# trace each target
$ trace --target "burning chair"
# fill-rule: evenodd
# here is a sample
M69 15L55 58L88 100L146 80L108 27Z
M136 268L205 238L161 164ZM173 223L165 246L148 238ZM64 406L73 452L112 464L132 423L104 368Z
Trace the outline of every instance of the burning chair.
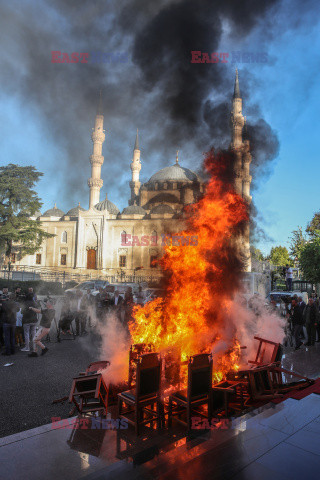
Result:
M150 353L152 352L152 346L151 344L139 343L140 344L135 344L131 345L129 355L129 369L128 384L128 388L131 389L136 385L136 367L138 363L140 358L143 354Z
M98 361L90 364L87 368L85 372L80 372L79 377L74 377L69 397L69 402L74 404L80 414L86 413L99 412L103 415L107 415L109 390L104 381L101 371L110 365L110 361Z
M178 391L170 395L169 399L168 422L168 426L172 426L172 416L177 417L176 420L185 425L191 430L191 422L192 410L195 410L199 406L207 404L208 410L208 419L211 420L212 414L212 404L211 400L212 390L212 354L199 354L191 357L188 364L188 385L186 390ZM183 421L180 417L186 410L187 422ZM201 411L196 413L203 415Z
M257 350L255 360L249 360L248 363L252 364L251 368L239 370L238 372L230 372L227 376L227 380L231 380L240 382L245 390L246 404L278 397L282 397L286 393L291 390L295 390L304 388L314 382L311 379L293 372L281 368L281 361L283 350L281 344L255 336L254 339L259 341ZM283 383L282 374L287 374L303 380L290 384Z
M136 434L139 435L139 429L140 425L150 424L157 420L157 426L159 429L161 412L160 399L161 369L161 360L158 353L147 353L139 357L136 369L136 386L134 390L128 390L118 394L118 418L125 418L132 425L134 425ZM128 408L125 412L122 409L124 403ZM156 405L156 411L153 409Z

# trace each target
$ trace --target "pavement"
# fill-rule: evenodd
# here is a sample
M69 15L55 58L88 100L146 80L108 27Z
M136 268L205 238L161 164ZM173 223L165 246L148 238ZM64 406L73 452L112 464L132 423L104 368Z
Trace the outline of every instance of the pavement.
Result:
M89 363L100 359L97 346L97 339L91 334L78 337L74 340L64 340L58 344L56 340L56 332L50 331L51 342L46 344L49 350L44 356L30 358L26 352L17 351L16 355L6 356L0 356L0 437L10 435L46 424L51 423L51 417L67 418L71 407L69 403L52 405L52 401L63 397L69 394L71 386L72 378L85 369ZM12 366L4 367L5 363L13 363Z

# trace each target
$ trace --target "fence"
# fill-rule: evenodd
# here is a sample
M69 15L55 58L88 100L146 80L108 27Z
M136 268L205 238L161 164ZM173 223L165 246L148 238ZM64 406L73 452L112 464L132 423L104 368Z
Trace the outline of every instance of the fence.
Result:
M60 282L63 286L68 282L73 281L79 283L84 281L97 280L103 280L108 281L111 283L139 282L158 283L162 277L162 272L159 270L123 270L119 269L97 270L88 271L87 269L63 269L55 267L49 268L43 267L25 266L19 265L9 270L0 266L0 278L11 280L18 280L22 281L39 280L56 282Z

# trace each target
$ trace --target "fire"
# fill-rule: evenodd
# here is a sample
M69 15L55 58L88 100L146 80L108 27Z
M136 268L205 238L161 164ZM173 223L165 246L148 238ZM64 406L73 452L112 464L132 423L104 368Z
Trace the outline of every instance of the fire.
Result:
M186 237L197 236L198 245L165 246L162 267L167 277L166 296L163 300L158 298L142 307L134 307L134 319L129 326L133 344L142 343L153 344L156 351L175 350L181 352L181 360L185 361L189 356L199 353L213 351L215 376L217 380L222 378L226 371L238 368L240 345L234 337L235 330L230 319L231 304L235 293L239 290L239 278L242 267L239 237L248 220L248 205L233 189L233 159L231 154L216 154L212 151L205 157L205 166L210 178L208 182L205 195L196 203L186 209L187 217L185 230L180 234ZM224 352L215 356L215 348L226 338Z

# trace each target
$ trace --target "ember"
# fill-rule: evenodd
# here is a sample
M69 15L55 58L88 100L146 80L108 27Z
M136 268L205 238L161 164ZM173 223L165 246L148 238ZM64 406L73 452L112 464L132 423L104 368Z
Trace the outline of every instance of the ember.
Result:
M162 266L167 277L166 298L162 299L158 298L142 307L135 307L133 320L129 326L133 344L145 343L154 345L155 351L162 352L170 350L180 351L182 362L194 354L213 351L215 346L222 339L226 339L226 348L214 361L214 377L217 382L230 370L238 370L240 346L237 340L231 317L231 307L234 296L240 289L240 279L243 266L241 256L241 235L248 221L248 204L233 190L233 154L216 154L212 151L205 157L205 167L210 176L205 195L195 204L186 208L187 215L186 228L181 234L187 236L198 236L198 246L164 246L165 253L162 260Z

